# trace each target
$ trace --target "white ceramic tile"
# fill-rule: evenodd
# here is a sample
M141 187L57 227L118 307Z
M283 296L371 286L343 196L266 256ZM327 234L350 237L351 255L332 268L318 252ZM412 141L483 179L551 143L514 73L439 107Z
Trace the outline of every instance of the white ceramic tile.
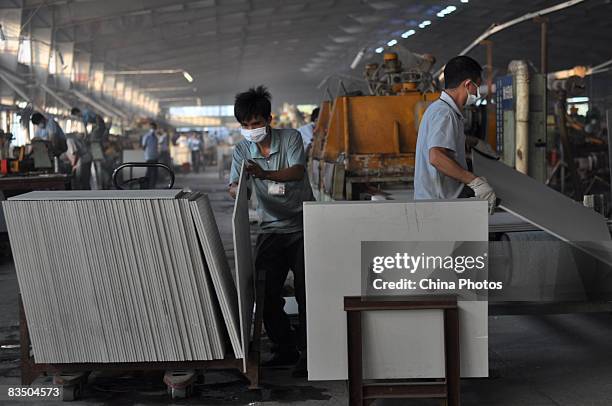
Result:
M343 297L361 294L361 241L488 241L488 218L485 201L456 200L452 201L386 202L356 202L304 203L304 225L306 280L308 371L310 380L334 380L347 379L346 315L343 309ZM370 343L384 343L364 352L365 376L371 378L402 378L443 376L439 315L415 312L406 312L404 324L399 327L407 342L427 342L428 346L406 347L403 352L396 351L402 344L386 334L393 323L392 316L374 313L365 317L365 326L387 326L383 329L364 329L364 341ZM465 377L482 377L488 374L487 302L460 302L461 342L461 374ZM390 351L385 348L397 348Z

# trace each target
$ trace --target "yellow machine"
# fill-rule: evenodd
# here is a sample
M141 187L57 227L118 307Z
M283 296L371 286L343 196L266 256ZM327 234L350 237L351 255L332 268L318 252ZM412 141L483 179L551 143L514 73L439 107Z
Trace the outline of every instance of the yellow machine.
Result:
M385 55L384 70L391 62L392 68L375 80L369 80L368 74L382 69L369 64L365 69L372 96L343 96L323 103L315 130L311 154L311 180L313 188L321 200L360 200L375 194L383 185L404 184L403 188L408 189L413 178L418 123L427 106L439 97L439 93L420 91L417 82L422 78L416 77L414 71L402 71L396 54ZM409 72L409 77L401 75Z

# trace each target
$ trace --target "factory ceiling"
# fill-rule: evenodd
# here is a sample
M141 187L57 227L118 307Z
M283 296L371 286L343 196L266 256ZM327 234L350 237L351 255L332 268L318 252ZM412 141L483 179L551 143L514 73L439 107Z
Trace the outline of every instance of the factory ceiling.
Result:
M180 101L181 96L200 96L204 104L231 103L234 94L252 85L267 84L278 102L319 102L324 96L325 86L317 88L322 79L335 72L360 78L364 63L382 58L373 51L395 38L405 48L417 53L432 53L438 60L436 67L459 52L493 23L501 23L531 12L560 3L560 0L463 0L210 0L3 0L4 7L24 6L24 20L30 16L32 27L54 26L56 41L75 41L75 49L92 52L92 61L104 62L106 69L185 69L196 79L189 87L182 75L149 75L130 78L144 88L154 87L159 96L169 100L176 98L175 104L194 104ZM568 9L549 15L549 70L566 69L578 64L594 65L611 59L612 5L609 0L587 0ZM528 21L493 36L493 64L499 73L504 73L508 62L518 58L531 60L537 68L540 64L540 24ZM356 71L348 68L359 50L368 49ZM485 63L484 47L478 46L470 54ZM436 15L449 4L457 9L441 18ZM415 29L415 34L405 39L400 35ZM419 28L419 23L431 21L425 28ZM338 84L329 81L333 93ZM164 93L163 87L174 88Z

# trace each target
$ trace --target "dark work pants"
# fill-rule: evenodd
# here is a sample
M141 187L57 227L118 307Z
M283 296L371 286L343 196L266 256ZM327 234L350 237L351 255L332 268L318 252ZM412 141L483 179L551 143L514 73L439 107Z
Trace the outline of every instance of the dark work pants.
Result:
M273 343L279 346L281 351L290 351L296 347L303 352L306 348L306 320L304 252L303 231L287 234L260 234L257 240L255 266L256 272L265 272L265 287L263 313L263 319L267 334ZM295 298L298 304L299 322L297 337L292 331L289 318L284 310L285 301L282 295L283 287L290 269L294 275Z
M91 188L90 184L91 174L91 169L92 161L87 163L82 163L78 164L73 174L72 185L72 190L90 190Z
M157 167L147 167L146 171L146 175L145 175L148 180L148 184L147 188L150 189L154 189L156 188L157 180ZM150 163L157 163L157 162L156 158L155 160L148 160L145 162Z
M201 154L199 150L195 151L191 151L191 156L192 168L194 172L198 173L200 168L201 162Z

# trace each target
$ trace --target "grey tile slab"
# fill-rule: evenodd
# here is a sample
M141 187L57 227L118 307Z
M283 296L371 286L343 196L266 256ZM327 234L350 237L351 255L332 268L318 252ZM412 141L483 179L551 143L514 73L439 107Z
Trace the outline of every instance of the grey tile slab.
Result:
M216 293L199 243L190 203L185 199L150 198L67 199L15 200L4 203L18 278L30 329L36 362L100 362L202 360L224 357L226 333ZM228 295L236 294L235 286L229 284Z
M8 199L12 201L33 200L45 201L54 200L103 200L116 199L120 200L139 199L175 199L183 192L178 189L152 189L150 190L85 190L63 191L34 191L15 196Z
M214 291L210 278L209 271L204 262L205 262L197 236L195 223L192 217L189 200L185 198L178 200L187 241L194 270L194 286L197 290L195 295L202 298L205 306L196 308L204 313L205 323L205 327L202 331L203 334L207 334L211 344L212 358L219 359L225 357L225 350L222 335L224 327L220 322L218 311L217 297Z
M478 153L473 153L473 160L474 170L477 175L485 177L492 186L501 202L500 207L514 215L530 223L564 241L607 241L611 239L605 218L596 212L528 176L520 173L499 161L490 159Z
M255 294L254 272L248 207L247 174L243 163L241 168L239 181L232 219L233 235L235 258L235 270L240 320L240 328L243 352L244 352L243 363L244 371L246 372L251 329L253 320L253 314Z
M202 195L190 202L191 212L206 261L211 273L211 277L221 309L234 354L238 359L243 357L243 347L241 342L238 297L236 287L232 278L230 269L212 208L206 195Z

